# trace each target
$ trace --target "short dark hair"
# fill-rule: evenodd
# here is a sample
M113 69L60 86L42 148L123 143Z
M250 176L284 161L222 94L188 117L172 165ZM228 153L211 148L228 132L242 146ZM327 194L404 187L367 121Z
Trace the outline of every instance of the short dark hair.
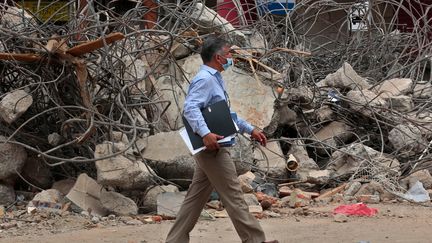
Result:
M225 39L217 36L208 36L204 41L200 54L202 59L204 63L209 63L215 54L223 49L223 47L229 44Z

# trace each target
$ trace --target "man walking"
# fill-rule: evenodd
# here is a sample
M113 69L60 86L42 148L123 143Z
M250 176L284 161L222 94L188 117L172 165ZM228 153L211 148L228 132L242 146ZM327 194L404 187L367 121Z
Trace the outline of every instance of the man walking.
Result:
M206 150L200 152L194 156L196 163L193 179L181 208L177 215L176 220L169 233L166 240L167 243L189 243L189 234L194 227L213 189L217 191L230 217L239 236L244 243L260 243L265 242L265 235L257 220L250 214L237 177L235 166L228 149L219 145L216 141L224 137L210 132L201 113L202 109L219 101L228 99L224 82L220 73L229 68L233 63L230 52L230 47L224 39L217 37L210 37L205 40L200 54L204 64L190 84L184 107L184 115L194 132L202 137ZM248 123L240 118L237 118L236 122L241 133L245 132L265 146L267 139L263 133L254 128ZM279 241L266 241L276 243Z

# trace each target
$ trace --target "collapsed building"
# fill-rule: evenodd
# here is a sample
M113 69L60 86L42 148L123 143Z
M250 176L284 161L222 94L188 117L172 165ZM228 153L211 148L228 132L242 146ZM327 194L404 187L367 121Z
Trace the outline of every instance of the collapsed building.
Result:
M192 178L194 161L177 132L182 126L181 111L189 82L198 70L200 64L199 49L204 37L214 33L222 34L234 44L235 68L223 73L233 109L242 117L265 131L271 141L265 149L239 134L239 142L231 151L245 193L264 193L275 198L305 191L319 193L308 196L329 200L336 195L347 201L376 202L400 198L419 181L424 190L432 190L430 143L432 138L430 104L429 100L432 96L430 8L422 1L316 1L302 0L291 6L280 5L276 10L264 1L243 1L210 2L194 1L129 2L113 1L108 4L88 1L68 2L71 11L57 11L49 17L41 17L44 9L33 10L11 3L1 5L0 22L0 136L0 204L10 210L20 201L30 202L25 207L35 210L46 207L62 208L67 203L80 212L90 209L96 215L133 215L158 211L156 198L176 195L187 188ZM59 13L69 17L53 21ZM303 205L292 200L287 204L294 206Z

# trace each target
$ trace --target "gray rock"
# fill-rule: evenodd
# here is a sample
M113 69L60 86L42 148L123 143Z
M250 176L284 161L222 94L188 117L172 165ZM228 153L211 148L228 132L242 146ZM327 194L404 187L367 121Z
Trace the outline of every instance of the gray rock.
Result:
M374 90L377 94L380 93L380 96L384 98L389 98L393 96L395 96L407 94L412 91L412 87L413 83L411 79L403 78L397 78L388 80L382 82L382 84L375 87Z
M344 63L341 68L334 73L328 74L324 80L322 80L323 84L328 86L342 89L357 90L362 90L366 89L370 87L370 85L365 78L363 78L357 74L350 64Z
M399 154L404 156L408 156L420 153L424 150L428 142L423 138L421 130L418 127L411 124L400 124L395 127L389 132L388 138L393 147L398 150Z
M32 96L23 90L17 90L6 95L0 102L0 116L6 123L10 124L17 120L20 116L26 112L28 108L32 105L33 101Z
M253 192L253 188L251 184L256 176L251 172L249 171L243 174L238 176L239 181L243 192L246 193L248 193Z
M334 221L337 222L341 223L348 222L349 218L346 215L342 214L335 214L334 217Z
M170 217L175 217L177 214L184 200L186 194L186 190L182 192L166 192L162 193L157 196L157 214L160 215Z
M24 165L27 158L27 154L25 150L22 146L10 143L4 143L7 139L6 137L0 136L0 180L5 180L12 176L16 175L16 171L21 172L21 170Z
M110 191L103 191L100 195L100 201L103 207L110 213L114 214L118 216L137 215L138 211L138 208L135 202L131 199L126 197L119 193Z
M410 96L400 95L398 96L393 96L389 98L389 104L390 108L401 112L407 112L412 110L414 106L414 104L412 99Z
M15 200L15 193L14 188L8 185L0 184L0 205L4 205L6 206L14 202Z
M152 173L146 165L139 161L133 161L121 154L116 156L96 161L97 175L97 179L100 184L107 186L116 186L123 189L144 189L153 183L152 180ZM114 153L114 143L106 142L96 146L95 153L95 158L100 158Z
M156 212L157 208L157 196L162 193L165 192L179 192L178 188L176 186L170 185L166 185L168 186L156 186L150 189L142 198L142 205L140 209L143 213Z

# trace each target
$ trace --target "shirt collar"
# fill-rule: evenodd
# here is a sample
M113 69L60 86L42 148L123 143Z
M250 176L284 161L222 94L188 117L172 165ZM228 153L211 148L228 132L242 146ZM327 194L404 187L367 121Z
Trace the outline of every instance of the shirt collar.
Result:
M211 67L204 64L202 64L200 68L202 69L200 70L205 70L209 72L211 75L214 75L219 72L215 69Z

